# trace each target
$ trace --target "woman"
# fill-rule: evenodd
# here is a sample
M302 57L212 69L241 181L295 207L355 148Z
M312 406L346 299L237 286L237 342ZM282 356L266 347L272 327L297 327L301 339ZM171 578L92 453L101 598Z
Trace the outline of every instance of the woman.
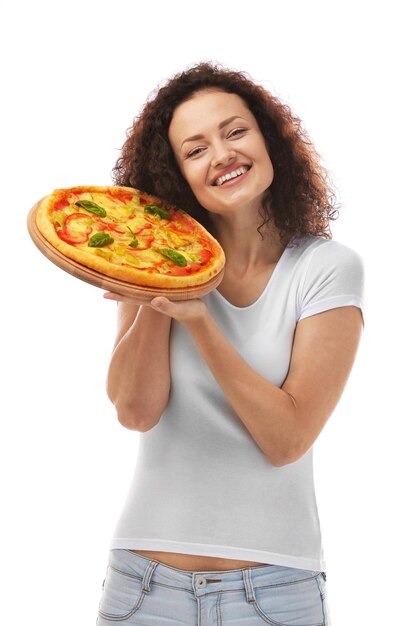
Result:
M97 623L101 626L117 621L127 625L192 625L329 624L325 595L325 573L312 473L312 445L339 401L353 364L362 329L362 260L353 250L331 239L329 220L335 219L334 198L314 148L290 109L242 74L204 62L174 77L149 100L133 125L115 168L115 183L138 188L175 203L204 224L223 246L227 261L221 286L203 298L174 303L161 296L142 306L139 300L108 293L105 297L119 301L117 338L108 373L108 393L123 426L141 432L137 466L128 498L113 538Z

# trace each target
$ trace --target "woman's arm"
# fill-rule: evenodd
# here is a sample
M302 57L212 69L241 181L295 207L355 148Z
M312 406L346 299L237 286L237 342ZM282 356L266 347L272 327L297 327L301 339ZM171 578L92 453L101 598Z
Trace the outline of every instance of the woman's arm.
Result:
M298 323L295 334L289 372L281 388L266 380L251 368L227 340L201 302L174 303L159 298L152 303L161 311L183 322L187 327L206 362L234 410L258 445L273 465L280 466L296 461L311 447L339 401L353 365L362 330L362 319L359 307L349 306L337 308L305 318Z
M109 367L107 379L107 393L116 408L119 421L124 426L130 429L144 431L148 430L156 424L167 404L170 390L169 343L171 318L158 312L150 307L130 303L120 302L118 306L118 330L114 348Z
M341 307L301 320L296 329L289 371L286 380L280 389L252 370L224 338L212 320L207 319L204 324L189 326L192 335L210 368L237 414L273 465L280 466L297 460L311 447L339 401L351 370L361 334L362 322L359 309L352 307Z

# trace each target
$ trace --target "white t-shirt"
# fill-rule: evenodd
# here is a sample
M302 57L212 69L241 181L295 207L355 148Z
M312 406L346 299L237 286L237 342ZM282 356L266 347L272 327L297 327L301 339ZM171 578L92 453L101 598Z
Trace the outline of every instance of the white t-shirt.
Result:
M141 550L153 550L236 559L321 571L325 570L313 478L312 449L295 462L279 467L273 466L260 449L231 407L184 325L173 321L170 350L172 384L169 405L156 426L144 433L140 433L137 463L129 493L110 547ZM332 308L350 305L363 309L363 261L357 253L341 243L319 237L304 237L295 246L286 248L275 268L264 291L257 301L246 307L233 306L216 289L203 298L208 309L225 336L250 366L266 379L280 387L288 374L294 333L298 320Z

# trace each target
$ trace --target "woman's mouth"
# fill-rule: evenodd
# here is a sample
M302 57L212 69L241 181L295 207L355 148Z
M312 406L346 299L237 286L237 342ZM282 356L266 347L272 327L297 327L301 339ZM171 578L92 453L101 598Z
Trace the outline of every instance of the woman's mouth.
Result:
M230 181L244 175L250 168L252 166L241 166L230 172L218 178L213 182L213 186L221 186Z

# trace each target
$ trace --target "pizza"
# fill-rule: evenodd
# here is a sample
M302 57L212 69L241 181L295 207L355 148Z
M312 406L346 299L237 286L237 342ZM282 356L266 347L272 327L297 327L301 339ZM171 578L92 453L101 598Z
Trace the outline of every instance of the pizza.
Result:
M156 288L183 288L203 285L221 272L225 263L224 253L219 243L203 226L184 211L137 189L118 186L79 186L55 190L41 201L36 211L36 225L41 235L60 253L85 267L95 270L107 276L140 286Z

